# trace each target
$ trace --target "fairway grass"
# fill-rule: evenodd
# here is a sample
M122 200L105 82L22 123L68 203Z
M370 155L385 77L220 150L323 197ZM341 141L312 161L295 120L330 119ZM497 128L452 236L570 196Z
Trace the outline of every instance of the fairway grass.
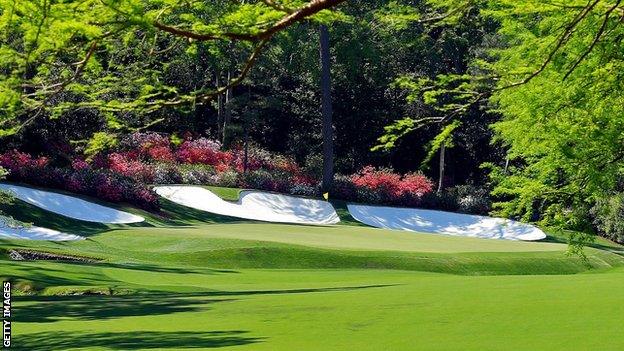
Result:
M96 348L117 350L184 349L183 345L193 345L193 349L285 350L621 350L624 346L620 328L624 308L621 302L621 292L624 287L624 272L617 270L609 273L562 276L488 276L472 277L396 271L360 270L337 271L333 270L245 270L204 275L202 282L191 278L185 291L178 293L117 296L24 297L16 305L15 343L29 350L70 350L76 348ZM182 281L156 280L148 276L124 277L132 284L183 284ZM175 285L182 291L185 286Z
M252 222L211 215L163 202L163 210L159 215L121 206L117 207L146 217L142 225L109 225L91 224L60 217L19 202L5 209L19 219L55 229L88 236L86 240L75 242L0 240L0 278L14 282L13 346L19 350L151 350L155 349L314 350L624 350L624 338L618 326L624 322L624 260L620 246L603 240L586 250L589 262L567 255L563 237L550 237L551 242L527 242L457 237L386 230L347 225L317 227ZM52 252L100 259L98 263L73 263L49 261L12 261L7 257L10 249ZM222 190L233 200L238 195L237 189Z

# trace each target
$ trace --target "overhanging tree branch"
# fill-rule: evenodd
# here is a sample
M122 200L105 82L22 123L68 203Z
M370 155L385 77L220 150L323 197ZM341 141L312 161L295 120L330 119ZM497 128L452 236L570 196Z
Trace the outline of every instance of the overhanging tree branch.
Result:
M226 39L238 41L250 41L255 42L271 38L275 34L295 23L303 20L323 10L331 8L347 0L314 0L301 7L288 13L288 14L268 28L258 33L240 33L234 32L212 33L199 33L167 25L159 21L154 21L153 26L161 30L177 36L203 41L222 39Z
M589 47L583 53L580 57L572 66L564 76L563 80L566 80L569 76L588 55L592 52L596 45L600 40L603 35L608 24L609 19L611 15L618 7L623 0L618 0L613 6L608 9L604 16L604 18L598 31Z

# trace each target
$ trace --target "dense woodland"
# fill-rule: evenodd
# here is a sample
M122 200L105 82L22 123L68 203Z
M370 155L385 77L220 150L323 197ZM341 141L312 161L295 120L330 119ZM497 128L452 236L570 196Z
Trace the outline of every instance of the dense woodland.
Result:
M547 2L532 0L332 0L196 1L158 0L0 0L0 164L9 171L9 180L61 187L68 179L103 182L93 174L74 176L86 169L105 169L121 175L126 185L184 182L256 187L315 196L326 190L342 199L496 214L624 240L624 6L620 0L578 0ZM93 191L104 199L125 201L130 198L99 189ZM328 53L321 49L323 31L328 35ZM324 65L329 69L330 79L322 74ZM58 178L38 176L36 170ZM376 191L363 193L360 185ZM182 163L180 171L170 164ZM287 185L275 184L282 177Z

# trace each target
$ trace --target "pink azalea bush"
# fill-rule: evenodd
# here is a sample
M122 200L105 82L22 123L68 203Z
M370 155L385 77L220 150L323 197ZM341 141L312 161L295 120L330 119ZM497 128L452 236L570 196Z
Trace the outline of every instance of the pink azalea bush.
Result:
M49 163L49 159L45 157L38 157L36 158L26 153L24 153L14 149L6 152L0 155L0 165L9 171L14 175L22 175L26 176L26 174L30 168L41 168L45 167Z
M336 197L346 200L367 203L375 203L405 206L412 206L421 204L421 201L424 196L431 193L434 187L433 182L423 175L419 173L410 173L403 175L394 172L390 169L384 168L375 168L371 166L367 166L351 176L337 175L334 184L334 193Z
M377 169L371 166L367 166L362 169L351 177L352 182L356 187L365 188L370 190L386 192L391 197L398 198L405 195L411 195L420 197L433 190L433 183L423 175L419 173L410 173L403 176L394 172L390 169Z
M28 154L13 150L0 154L0 166L9 169L10 173L7 179L11 181L21 182L37 186L66 190L77 193L96 197L113 202L127 202L148 210L155 210L159 208L158 197L142 183L137 182L130 178L122 176L106 169L92 168L88 163L81 159L72 160L71 167L66 168L52 167L46 157L33 157Z
M0 165L11 172L10 180L41 186L63 189L77 193L98 197L112 202L128 202L147 209L158 209L158 199L155 193L148 188L152 184L190 184L248 188L309 196L320 196L319 180L309 174L292 159L252 145L248 148L246 167L244 150L239 146L224 151L220 142L206 138L193 138L189 136L177 146L172 143L168 135L151 132L139 132L126 136L117 149L97 155L89 161L76 157L64 168L50 166L50 160L45 157L37 157L15 150L0 154ZM411 206L424 204L422 199L433 191L433 183L421 173L398 174L389 169L366 166L354 175L337 175L331 196L338 199L368 203L379 203Z
M113 172L128 177L132 178L140 182L147 183L152 183L154 176L152 167L138 159L136 154L128 153L117 153L115 152L108 155L108 168Z
M194 164L203 164L216 166L223 165L229 165L233 159L232 153L219 150L221 149L221 144L217 141L204 138L200 138L195 140L185 140L176 151L176 157L181 163Z

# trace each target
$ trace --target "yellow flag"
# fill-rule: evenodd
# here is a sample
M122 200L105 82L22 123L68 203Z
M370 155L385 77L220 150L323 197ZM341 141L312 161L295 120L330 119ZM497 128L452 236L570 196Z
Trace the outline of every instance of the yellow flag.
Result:
M322 194L324 195L323 196L326 201L328 201L329 195L329 193L327 192Z

